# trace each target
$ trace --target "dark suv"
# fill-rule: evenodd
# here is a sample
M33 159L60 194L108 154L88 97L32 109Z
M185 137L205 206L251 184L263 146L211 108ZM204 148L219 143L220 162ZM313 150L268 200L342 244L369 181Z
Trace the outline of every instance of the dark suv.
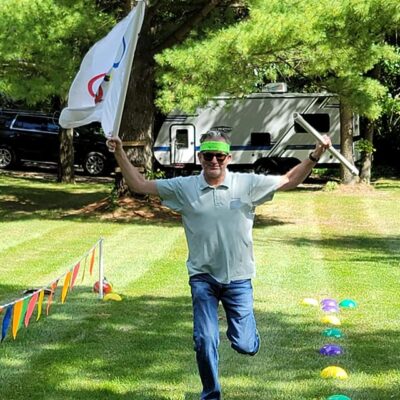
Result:
M60 148L59 133L61 129L54 117L24 113L0 112L0 168L11 168L24 161L47 162L57 163L59 159ZM76 165L82 167L86 174L97 176L109 173L115 165L114 157L108 150L106 144L106 138L102 135L98 124L93 124L74 129L74 160Z

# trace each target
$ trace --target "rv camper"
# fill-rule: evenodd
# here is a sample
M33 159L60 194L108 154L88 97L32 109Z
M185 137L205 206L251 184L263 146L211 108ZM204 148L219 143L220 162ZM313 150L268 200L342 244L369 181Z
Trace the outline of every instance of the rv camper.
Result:
M340 119L338 98L331 94L269 93L255 93L240 99L227 96L220 96L216 98L205 107L197 110L196 114L186 114L175 112L169 114L161 127L154 146L154 156L163 169L172 169L183 174L188 173L200 168L197 154L200 149L200 135L213 128L230 131L232 160L229 169L234 170L253 170L259 173L284 173L305 158L315 146L315 138L293 120L296 112L322 134L326 133L330 135L334 147L340 150ZM328 152L320 160L321 165L339 163ZM359 135L358 118L354 116L353 125L354 137Z

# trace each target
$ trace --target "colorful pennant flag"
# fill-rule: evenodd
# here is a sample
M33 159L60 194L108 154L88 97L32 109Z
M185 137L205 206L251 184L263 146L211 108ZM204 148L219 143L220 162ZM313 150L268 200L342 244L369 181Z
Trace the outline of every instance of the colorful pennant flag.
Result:
M38 311L36 320L37 322L40 318L42 313L42 308L44 297L44 289L43 289L39 292L38 307Z
M29 323L37 302L39 294L38 292L34 292L29 301L24 321L25 327L28 327Z
M68 271L65 278L64 283L62 290L62 294L61 299L62 305L63 303L64 305L67 294L71 279L71 271Z
M21 317L20 315L18 330L20 329L24 322L24 320L28 306L30 299L30 297L26 297L23 301L21 313Z
M16 338L20 323L20 319L22 314L23 305L23 301L21 300L20 300L16 302L14 306L12 324L12 335L15 341Z
M8 329L10 325L12 313L13 311L13 306L8 306L6 310L5 317L4 315L2 326L2 331L1 341L2 343L7 334Z
M89 272L92 277L93 271L93 270L95 259L95 249L96 251L95 247L92 251L91 256L89 268Z
M84 280L86 271L88 256L88 255L86 255L84 263L83 271L82 275L81 284Z
M71 289L72 290L74 286L79 272L80 266L80 262L78 262L73 269L71 281L70 287Z
M49 315L50 307L51 306L58 283L59 280L57 279L56 281L51 284L51 290L47 303L46 311L46 315Z

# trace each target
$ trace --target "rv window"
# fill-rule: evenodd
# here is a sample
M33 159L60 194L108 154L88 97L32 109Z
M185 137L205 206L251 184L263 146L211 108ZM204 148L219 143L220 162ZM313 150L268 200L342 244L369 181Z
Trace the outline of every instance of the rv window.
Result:
M319 132L322 133L328 133L330 129L330 119L329 114L315 113L317 114L300 114L304 119L306 121ZM307 131L306 130L298 124L296 122L294 127L296 133L304 133Z
M182 148L187 148L189 147L188 138L188 130L186 129L177 129L176 132L176 141L177 147Z
M270 133L266 132L252 132L251 135L251 145L254 146L270 146L271 144L271 137Z

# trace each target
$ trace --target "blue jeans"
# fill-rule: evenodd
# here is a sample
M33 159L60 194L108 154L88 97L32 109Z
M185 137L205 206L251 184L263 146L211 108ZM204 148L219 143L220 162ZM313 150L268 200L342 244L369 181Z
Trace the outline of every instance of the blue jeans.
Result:
M199 372L203 387L201 400L221 400L221 390L218 378L218 350L219 340L218 307L220 300L224 308L227 320L227 336L231 343L231 347L241 354L255 355L259 348L259 338L253 311L253 291L250 279L234 281L228 284L221 284L207 274L200 274L191 277L189 281L191 288L193 309L194 329L193 338Z

